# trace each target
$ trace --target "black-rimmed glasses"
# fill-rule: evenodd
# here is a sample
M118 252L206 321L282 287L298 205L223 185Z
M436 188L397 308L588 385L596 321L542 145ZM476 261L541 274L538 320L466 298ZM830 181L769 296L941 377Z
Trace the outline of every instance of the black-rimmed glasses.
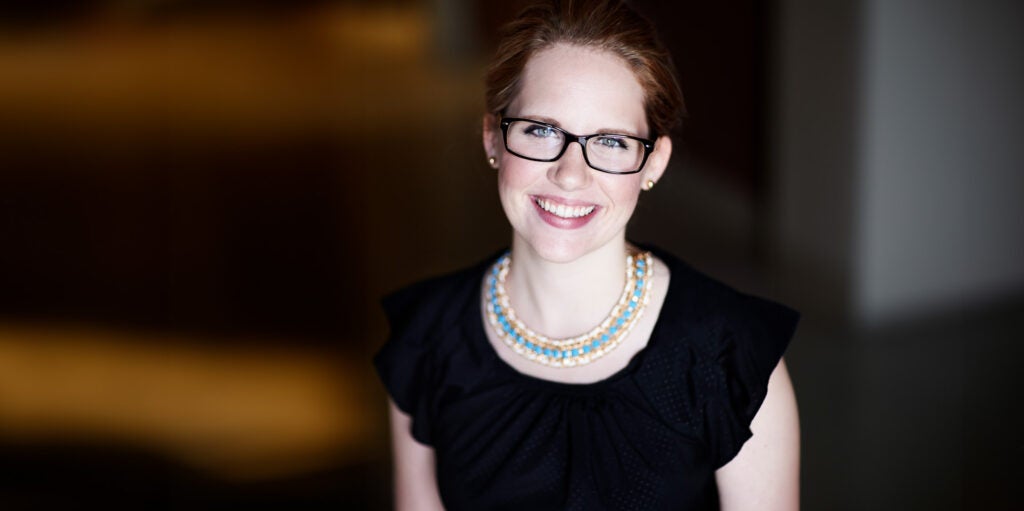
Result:
M502 118L500 122L505 146L510 153L525 159L542 162L556 161L564 154L570 143L576 142L581 145L587 165L599 171L615 174L632 174L641 171L654 147L654 141L628 135L603 133L580 136L570 133L556 126L544 122L521 118Z

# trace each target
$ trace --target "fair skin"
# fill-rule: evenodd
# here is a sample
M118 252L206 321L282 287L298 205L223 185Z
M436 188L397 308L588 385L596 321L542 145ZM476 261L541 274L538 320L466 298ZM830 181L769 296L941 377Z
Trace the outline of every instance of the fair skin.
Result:
M497 161L500 200L514 232L512 247L513 263L506 285L515 310L528 326L551 337L568 337L587 331L602 320L618 298L625 282L624 269L627 248L625 229L645 182L659 180L673 150L669 137L660 137L641 173L617 176L596 171L587 166L579 144L574 144L555 162L535 162L507 153L494 115L484 118L484 150ZM649 138L649 131L643 106L644 90L621 58L600 50L559 44L534 54L524 69L518 93L506 111L506 115L544 121L576 134L615 132ZM722 510L794 510L798 508L799 432L795 399L785 364L780 362L770 378L767 398L750 426L755 435L732 461L716 472ZM653 280L654 292L647 310L619 348L592 363L571 368L550 368L511 353L487 326L485 330L499 357L518 371L539 378L568 383L587 383L605 379L624 367L648 341L671 279L667 266L656 260ZM411 419L391 403L391 424L394 454L396 510L443 510L435 480L433 449L416 442L410 434ZM569 208L594 208L585 218L565 222L545 210L559 205Z

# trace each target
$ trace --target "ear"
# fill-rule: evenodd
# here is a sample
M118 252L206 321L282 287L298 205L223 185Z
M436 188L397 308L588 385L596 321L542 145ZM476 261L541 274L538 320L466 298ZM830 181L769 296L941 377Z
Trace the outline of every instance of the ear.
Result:
M665 135L659 137L655 142L655 148L649 156L642 174L642 181L652 180L658 182L663 174L669 161L672 151L672 142L669 136Z
M491 113L484 113L482 120L482 137L483 147L485 151L485 157L491 157L500 158L501 154L500 150L503 146L500 129L498 126L498 120L496 115Z

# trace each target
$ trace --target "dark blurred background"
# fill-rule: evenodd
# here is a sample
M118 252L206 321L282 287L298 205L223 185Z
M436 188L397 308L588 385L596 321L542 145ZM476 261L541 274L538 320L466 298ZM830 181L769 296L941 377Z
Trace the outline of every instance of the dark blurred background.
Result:
M390 505L385 396L368 363L387 331L377 300L397 287L478 261L511 240L480 145L482 71L499 26L523 3L475 0L365 1L95 0L4 4L0 9L0 504L3 509L66 509L101 503L111 508L215 509L256 506L386 510ZM1017 509L1023 450L1019 365L1024 312L1024 4L1012 1L775 0L770 2L649 2L635 3L657 23L677 62L689 112L668 174L653 192L643 195L629 237L658 244L742 290L781 300L803 311L803 322L787 356L802 409L804 509Z

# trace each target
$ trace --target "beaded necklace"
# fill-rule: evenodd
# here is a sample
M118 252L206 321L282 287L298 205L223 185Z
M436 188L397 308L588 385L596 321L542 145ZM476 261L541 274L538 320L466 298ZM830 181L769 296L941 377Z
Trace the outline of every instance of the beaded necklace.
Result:
M589 363L608 353L618 346L640 318L650 298L653 276L653 263L650 251L627 255L626 281L622 295L605 320L588 332L574 337L559 339L551 339L535 332L522 323L513 309L505 289L505 283L511 263L511 253L503 254L492 267L488 276L486 311L490 324L498 336L516 353L534 362L553 367L572 367Z

